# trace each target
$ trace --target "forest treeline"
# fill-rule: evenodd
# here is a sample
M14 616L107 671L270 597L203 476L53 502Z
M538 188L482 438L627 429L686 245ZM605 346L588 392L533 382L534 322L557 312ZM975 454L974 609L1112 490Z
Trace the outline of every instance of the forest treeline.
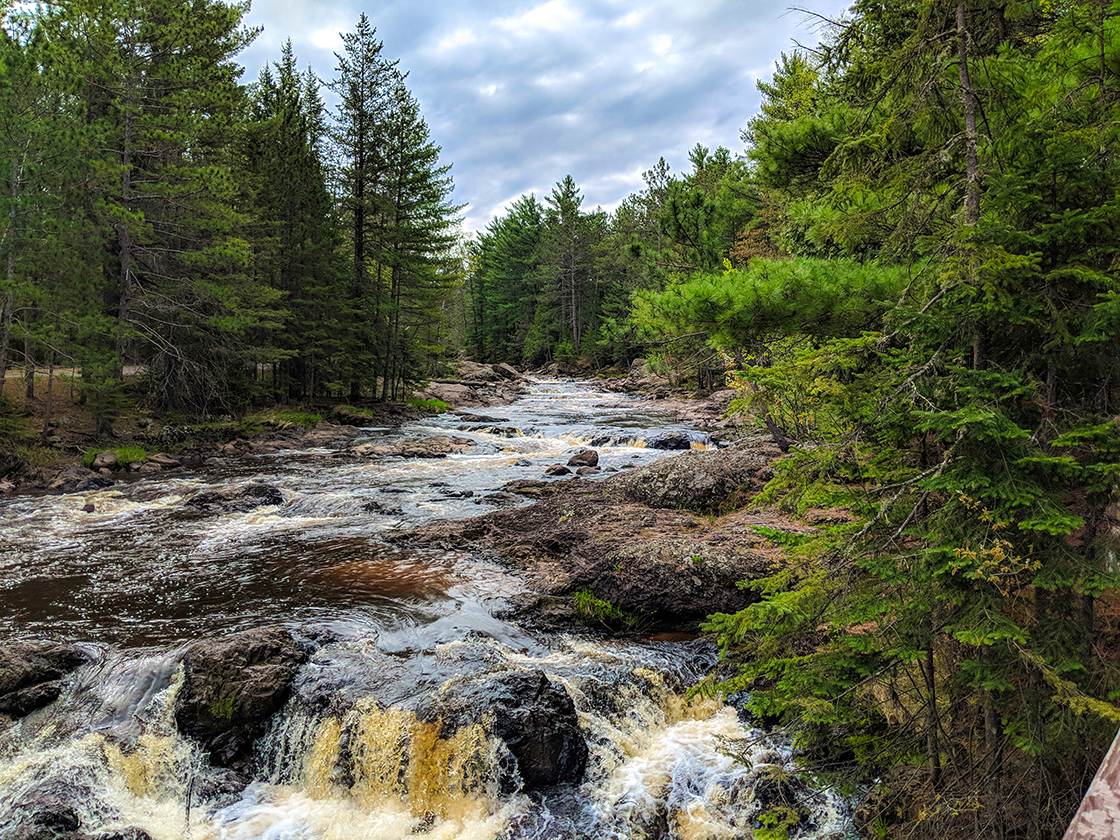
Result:
M323 103L321 79L309 68L300 69L289 42L256 80L244 84L235 57L258 33L241 23L248 6L207 0L72 0L40 6L8 4L0 37L0 173L4 221L0 255L0 385L10 364L79 369L79 386L104 427L121 410L124 368L142 365L146 395L154 409L197 415L237 411L255 396L301 399L328 394L356 399L405 396L449 350L440 311L462 271L453 254L459 227L451 179L398 63L388 58L365 15L345 38L334 77L325 82L339 103L329 114Z
M1120 4L1110 0L901 0L857 0L846 19L829 25L818 48L783 55L743 136L747 146L742 187L750 217L732 237L718 225L674 242L678 254L698 263L710 243L723 268L679 273L632 295L634 324L667 340L697 335L724 359L741 402L790 446L761 499L817 522L816 537L783 537L788 562L753 586L760 601L741 613L710 618L731 671L719 689L750 691L749 709L790 728L808 769L868 795L855 820L862 835L915 838L1061 838L1120 721L1120 600L1117 596L1120 355ZM792 831L803 815L779 805L763 820L770 837ZM681 206L720 219L717 203L695 189Z

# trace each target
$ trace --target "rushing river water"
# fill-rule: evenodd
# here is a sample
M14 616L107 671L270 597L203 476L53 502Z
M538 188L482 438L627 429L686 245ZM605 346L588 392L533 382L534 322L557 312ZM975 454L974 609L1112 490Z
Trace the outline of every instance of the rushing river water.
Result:
M233 459L226 467L190 474L150 474L92 493L0 501L0 638L60 638L83 644L94 660L67 678L59 700L0 731L0 837L18 836L30 803L58 794L77 802L82 832L93 838L138 828L155 840L360 840L364 838L734 838L751 836L775 772L792 769L788 743L744 724L733 709L713 700L685 702L682 691L714 662L713 650L703 642L615 641L528 631L494 615L523 585L513 572L478 557L389 547L385 534L436 520L484 513L482 497L516 478L536 478L579 446L594 445L606 470L626 469L671 454L644 446L655 434L683 430L648 402L605 394L577 382L541 381L512 406L486 410L487 423L447 415L389 430L368 429L368 443L452 433L478 442L470 451L438 460L354 459L324 449ZM177 733L172 717L183 649L190 641L278 623L319 647L297 679L293 697L257 745L252 784L221 794L221 776L208 767L196 744ZM451 740L432 735L413 711L419 699L473 673L542 672L571 696L590 752L584 782L524 794L502 782L500 745L481 727L462 727ZM256 481L282 488L285 503L242 513L203 513L184 508L183 501L201 490ZM794 836L842 837L845 804L831 793L805 793L798 804L808 815ZM328 677L357 698L342 716L297 703ZM349 777L339 779L340 755L349 750Z

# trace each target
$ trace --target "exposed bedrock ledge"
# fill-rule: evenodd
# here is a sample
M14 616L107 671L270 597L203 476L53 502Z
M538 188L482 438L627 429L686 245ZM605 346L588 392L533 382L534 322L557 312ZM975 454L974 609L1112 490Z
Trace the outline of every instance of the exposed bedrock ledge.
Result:
M521 570L533 593L515 600L514 615L550 624L573 620L575 594L584 591L638 617L643 627L670 629L692 624L712 613L741 610L756 598L738 582L770 574L780 551L755 530L755 526L804 531L775 513L737 510L739 495L759 489L770 475L769 465L780 453L767 439L752 438L723 450L682 453L595 483L577 479L554 483L555 494L527 507L498 510L467 521L441 522L393 536L393 540L411 545L484 551ZM713 519L710 515L726 506L732 511Z

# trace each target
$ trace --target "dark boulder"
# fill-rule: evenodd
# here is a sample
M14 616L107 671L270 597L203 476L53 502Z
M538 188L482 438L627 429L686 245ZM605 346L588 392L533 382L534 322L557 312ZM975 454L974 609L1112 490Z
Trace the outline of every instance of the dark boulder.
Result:
M88 478L80 483L76 486L74 492L81 492L96 491L110 487L116 483L112 478L98 474Z
M309 652L284 628L258 628L222 639L200 641L189 648L183 659L183 679L175 711L176 724L181 732L199 742L210 754L210 763L216 766L240 769L248 762L252 743L263 731L265 723L286 702L298 670L309 657Z
M453 681L422 702L417 714L422 721L441 721L441 737L449 737L462 727L483 720L489 720L492 734L503 741L516 761L521 787L527 790L563 783L579 783L586 767L588 751L573 702L564 688L551 682L541 670L526 672L509 672L470 681Z
M593 449L582 449L571 456L567 462L567 466L572 467L594 467L598 465L599 459L599 455L597 451Z
M66 494L84 491L79 489L92 479L100 478L97 473L80 466L72 466L57 474L49 483L47 489L51 492Z
M246 512L262 506L282 505L285 501L283 493L280 489L266 484L254 483L245 485L231 485L198 493L184 502L185 507L207 512Z
M499 488L501 492L512 493L535 497L545 497L562 492L566 489L562 483L553 483L536 479L515 479Z
M649 439L646 444L646 448L660 450L690 450L693 442L687 433L678 431L679 432L666 432Z
M90 656L76 646L57 642L17 642L0 645L0 713L16 718L23 716L54 701L61 692L61 678L89 660Z
M544 473L547 476L562 476L571 474L571 470L562 465L554 464L547 468Z

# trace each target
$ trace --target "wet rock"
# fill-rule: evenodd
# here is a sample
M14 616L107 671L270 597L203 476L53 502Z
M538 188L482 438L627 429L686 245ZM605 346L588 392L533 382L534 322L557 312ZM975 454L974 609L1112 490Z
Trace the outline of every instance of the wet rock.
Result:
M5 840L78 840L82 835L77 834L81 826L81 820L74 800L63 793L48 793L37 794L33 800L19 803L20 821L4 834Z
M225 458L214 456L203 459L202 464L203 466L214 467L223 467L227 465L227 462Z
M527 467L532 466L532 462L527 459L519 459L512 465L519 467Z
M537 504L493 511L468 522L436 523L391 537L391 541L496 552L507 564L523 570L530 594L514 598L504 617L534 621L551 628L577 620L575 594L585 590L623 611L645 628L678 629L690 627L713 612L736 612L756 600L756 593L737 584L772 573L778 555L752 527L780 525L771 514L740 511L737 494L761 488L760 474L780 452L764 438L724 450L685 453L611 476L603 481L515 481L500 490L539 497ZM731 511L713 523L688 510L723 511Z
M522 501L511 493L501 491L497 491L486 495L481 498L479 502L497 506L502 506L516 504Z
M505 379L519 382L526 381L526 377L510 365L506 363L499 363L492 366L495 373Z
M282 490L270 485L255 483L246 485L231 485L198 493L184 502L185 507L208 512L246 512L262 506L283 505L285 500Z
M47 490L65 494L79 492L78 488L85 482L98 476L92 471L79 466L71 466L55 476L48 485Z
M309 657L309 652L283 628L259 628L225 638L198 642L183 657L183 679L175 709L175 724L183 734L196 740L210 755L210 764L240 770L249 761L252 742L262 734L266 722L286 701L299 668Z
M650 449L661 450L690 450L693 442L687 433L677 431L664 433L647 440L646 447Z
M576 474L581 476L585 475L596 474L600 472L600 468L596 466L583 466L576 469Z
M114 485L115 481L106 475L99 473L89 478L84 480L77 485L74 492L87 492L100 490Z
M403 512L401 507L387 504L376 500L373 500L362 504L362 510L366 512L375 513L386 515L401 515Z
M599 459L599 455L597 451L593 449L582 449L571 456L567 462L567 466L572 467L594 467L598 465Z
M341 425L360 427L366 427L374 425L374 419L371 412L365 411L348 406L341 405L334 408L332 415L334 422Z
M326 447L351 439L360 433L355 426L372 426L375 421L367 415L363 423L345 424L336 424L325 422L321 422L290 443L287 448L319 448Z
M167 453L157 453L148 457L149 463L157 464L162 468L170 469L181 466L181 462L173 456Z
M111 468L117 465L119 460L118 455L112 450L98 453L95 457L92 465L94 469L98 470L102 468Z
M152 836L147 832L137 827L132 827L121 830L105 834L100 834L92 836L89 840L153 840Z
M508 418L502 418L470 413L463 413L458 415L464 423L481 424L504 423L508 422Z
M424 439L408 439L397 441L391 444L361 447L363 454L370 456L393 456L409 458L443 458L449 454L465 452L476 445L472 439L453 436L439 435Z
M61 678L88 661L91 657L78 647L64 643L44 641L29 642L13 641L0 646L0 713L16 718L21 717L54 701L61 691Z
M547 476L562 476L571 474L571 470L562 465L555 464L548 467L543 473Z
M316 717L331 715L341 717L363 698L374 697L382 704L391 704L402 700L415 690L415 683L409 679L408 665L402 658L384 653L371 646L360 643L348 642L328 645L317 651L298 675L292 689L292 702L304 711Z
M548 680L542 670L512 672L476 679L454 680L446 684L434 695L424 699L417 713L422 720L441 721L441 737L448 737L461 727L483 720L489 720L492 733L504 742L515 759L523 789L534 789L564 782L577 783L582 779L587 760L588 750L572 700L563 687Z
M158 464L150 460L140 464L135 469L139 472L147 473L161 471L162 467Z

